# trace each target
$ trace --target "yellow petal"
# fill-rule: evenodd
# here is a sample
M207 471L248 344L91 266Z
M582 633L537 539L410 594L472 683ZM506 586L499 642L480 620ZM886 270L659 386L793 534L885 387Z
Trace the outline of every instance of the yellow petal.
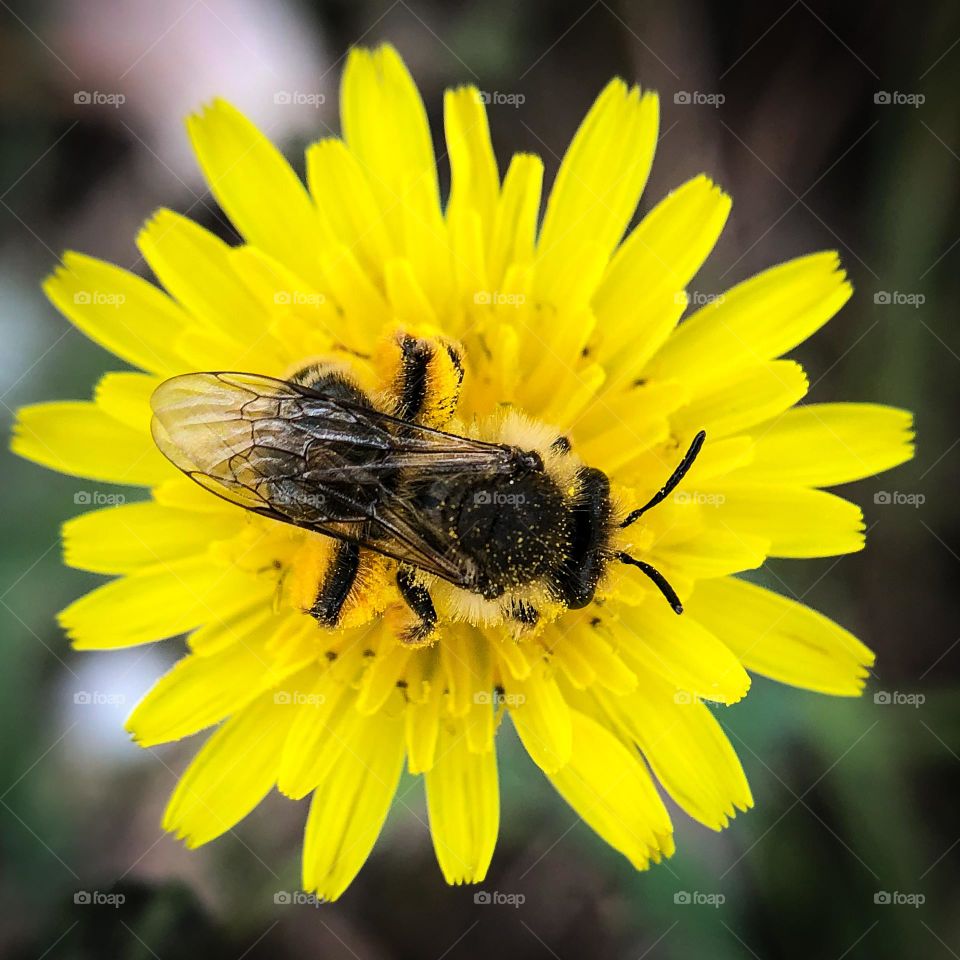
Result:
M103 585L75 601L58 615L58 619L77 649L111 649L152 642L183 633L217 617L220 610L239 595L248 597L253 590L271 591L273 586L241 572L235 567L221 567L202 556L162 563Z
M660 596L652 596L638 607L622 605L619 609L620 622L614 627L614 635L620 642L622 651L634 658L639 665L658 674L679 688L706 699L728 704L736 702L745 695L750 685L749 677L734 653L686 611L678 617Z
M73 324L92 340L121 358L146 371L167 376L185 371L186 367L175 345L178 334L189 325L189 318L173 301L154 285L114 265L75 252L66 252L61 266L44 282L43 289L50 300Z
M643 752L656 777L679 806L693 818L716 831L725 827L737 810L746 810L753 805L752 795L741 765L728 739L709 708L685 691L680 691L652 673L643 673L640 679L640 689L629 697L619 698L604 696L602 702L621 727Z
M137 245L157 277L169 293L201 323L218 329L233 339L243 340L260 337L266 333L267 315L248 290L230 264L231 247L223 241L191 220L167 209L159 209L144 226L137 238Z
M770 549L769 541L762 537L726 531L714 525L707 533L701 531L697 536L665 545L657 544L651 551L654 565L671 580L669 570L677 570L694 579L722 576L760 567L768 556ZM697 496L685 491L682 496Z
M194 654L183 657L164 676L159 679L132 711L126 722L126 728L141 746L148 747L189 736L239 711L264 691L271 681L269 659L264 650L265 636L232 646L220 653L203 656Z
M221 612L221 616L192 632L187 639L190 652L200 656L206 656L221 652L234 644L244 643L269 634L274 630L272 605L267 606L271 598L263 595L252 600L249 594L243 594Z
M245 116L224 100L217 99L200 112L188 118L188 132L202 170L212 193L223 210L246 240L287 265L310 282L318 276L319 229L315 211L307 191L283 156Z
M136 430L148 433L152 414L149 401L153 392L161 382L161 378L146 374L127 372L108 372L100 379L95 388L94 399L97 406L119 422Z
M485 107L479 90L471 85L445 91L444 100L444 124L451 171L451 185L447 212L448 218L464 210L471 210L478 214L482 225L487 228L491 227L499 192L499 176L491 142Z
M395 222L398 203L413 203L427 219L432 215L431 206L439 212L439 188L431 135L424 105L414 82L398 53L392 46L385 44L374 50L354 48L349 53L343 75L341 91L341 118L345 139L350 149L369 173L370 182L387 219ZM403 237L403 228L394 231L396 236Z
M750 670L792 685L834 695L855 696L860 694L869 668L874 663L874 654L850 633L821 614L799 603L755 585L731 578L699 582L688 604L688 611L725 642Z
M249 521L249 514L245 510L218 497L194 481L177 472L164 482L157 485L152 491L155 501L162 505L204 513L225 512L234 516L238 523Z
M778 360L747 368L725 381L713 385L671 416L671 425L676 436L691 436L702 429L712 441L737 433L783 412L803 397L808 390L808 381L802 367L793 361Z
M514 682L506 692L506 701L510 708L511 719L526 750L537 765L548 773L560 768L569 761L572 743L571 711L556 682L553 678L535 669L526 680Z
M104 574L128 573L146 566L205 552L212 541L234 536L239 530L237 519L227 514L206 514L166 507L153 502L144 502L110 507L86 513L67 521L63 526L64 562L69 566Z
M37 404L20 408L13 430L12 450L19 455L57 471L100 482L135 485L155 485L171 478L174 469L158 451L148 433L136 430L119 422L94 404L87 402L64 401ZM78 491L78 502L88 503L93 500L91 491Z
M585 619L577 622L549 627L544 635L544 641L552 651L554 661L577 688L582 689L595 683L618 694L627 694L636 688L637 680L635 673L627 666L612 647L609 635L601 635L592 621Z
M403 725L401 719L379 715L364 720L355 730L335 769L314 793L306 826L303 857L303 887L328 901L337 900L366 861L379 834L396 790L402 768L404 753Z
M488 273L492 285L499 291L508 267L513 263L529 263L533 258L537 224L539 215L543 173L543 164L539 157L531 154L516 154L512 159L506 174L496 210L491 238Z
M701 492L704 497L716 497L715 506L704 514L707 523L733 533L768 539L770 556L799 558L834 556L858 551L863 548L864 541L862 512L858 506L834 495L822 491L798 487L727 481L723 478L718 480L714 489Z
M730 211L731 201L711 180L700 174L660 201L629 235L614 256L592 301L602 337L599 357L618 364L628 356L634 368L639 369L661 344L675 324L680 311L659 309L685 287L699 269L717 241ZM626 341L632 346L629 350L623 349Z
M319 676L303 701L297 704L291 729L283 748L278 775L278 789L292 799L300 799L318 786L336 767L361 721L361 717L355 708L356 700L355 693L328 672Z
M781 356L814 333L841 308L853 291L834 251L798 258L767 270L740 284L696 312L679 327L649 363L647 374L652 377L681 377L691 382L716 380L738 369Z
M448 884L475 883L484 880L492 857L499 829L499 791L496 755L494 749L481 754L468 750L463 723L446 723L442 725L435 761L425 777L427 803L432 840L439 865Z
M909 412L881 405L857 403L828 403L804 405L788 411L773 421L757 429L754 441L754 456L749 466L729 476L730 480L746 479L777 484L831 486L871 476L907 461L913 456L912 416Z
M557 790L587 824L608 843L624 855L638 869L645 869L651 860L657 861L673 853L672 827L668 814L651 781L649 774L638 756L630 752L618 738L592 718L578 711L572 711L573 746L569 763L548 775Z
M231 719L213 734L188 767L171 797L164 815L163 828L186 840L190 848L202 845L230 829L259 804L275 783L279 753L292 716L289 709L275 704L272 693L267 693Z
M537 248L536 298L540 301L577 308L591 297L611 256L635 210L651 166L657 135L659 112L657 95L648 93L641 96L639 88L630 88L617 78L604 89L582 123L563 160L550 195Z
M351 49L344 71L341 90L341 121L346 142L366 173L389 231L394 248L411 261L419 282L438 311L447 301L450 293L449 250L441 210L436 164L426 112L416 85L395 49L387 44L372 51L359 48Z
M329 137L314 144L306 152L307 183L321 220L326 222L331 235L342 245L354 251L366 272L375 279L379 278L383 264L394 252L370 183L354 156L341 140Z
M415 775L429 771L434 763L440 731L440 711L443 704L443 687L433 682L429 687L426 697L419 702L408 703L404 713L408 771Z

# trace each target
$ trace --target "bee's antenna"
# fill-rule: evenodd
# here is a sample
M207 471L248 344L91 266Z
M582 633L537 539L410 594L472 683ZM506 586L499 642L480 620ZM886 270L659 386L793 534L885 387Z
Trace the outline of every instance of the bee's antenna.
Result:
M702 447L706 437L706 432L702 430L696 434L683 458L665 484L645 505L632 511L620 524L621 528L628 527L647 511L661 502L675 489L694 463ZM663 588L658 581L658 586Z
M623 563L636 566L654 583L669 603L671 607L678 615L683 613L683 607L676 593L663 575L655 568L644 561L635 558L622 551L616 554L616 558Z

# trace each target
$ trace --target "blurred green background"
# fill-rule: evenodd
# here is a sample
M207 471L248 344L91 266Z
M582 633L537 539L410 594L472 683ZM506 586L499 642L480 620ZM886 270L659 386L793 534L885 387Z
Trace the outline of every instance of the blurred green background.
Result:
M276 0L83 0L31 3L0 3L0 409L6 431L19 403L88 396L100 373L118 364L68 325L43 299L38 285L64 248L76 248L142 270L132 242L137 227L160 203L185 212L229 237L187 151L181 116L216 93L232 98L298 158L304 144L336 127L336 88L348 46L390 39L408 60L439 132L443 87L464 81L514 97L489 108L500 163L518 149L541 152L552 177L565 144L598 90L614 72L661 91L662 141L641 212L681 181L704 170L734 195L734 213L716 253L693 286L704 297L784 258L822 248L839 248L857 289L853 302L798 355L811 374L812 400L880 400L917 411L919 446L916 462L845 491L863 504L870 533L867 552L837 560L773 563L763 576L853 629L879 653L874 678L860 701L833 700L758 680L746 702L719 712L751 779L757 807L717 836L676 813L678 854L668 863L638 875L576 819L507 734L502 738L503 827L485 890L524 895L522 906L475 904L473 888L446 888L432 859L420 782L408 778L374 855L341 903L319 907L274 901L297 888L304 805L273 797L228 836L192 853L159 830L162 805L196 742L145 752L128 743L121 722L136 699L176 656L180 642L107 654L71 652L53 617L96 579L60 566L58 525L81 510L88 485L3 455L3 534L0 540L0 954L17 958L330 957L759 957L958 957L960 742L957 487L960 341L957 336L960 152L960 7L953 3L675 2L296 2ZM84 893L124 896L121 905L82 903Z

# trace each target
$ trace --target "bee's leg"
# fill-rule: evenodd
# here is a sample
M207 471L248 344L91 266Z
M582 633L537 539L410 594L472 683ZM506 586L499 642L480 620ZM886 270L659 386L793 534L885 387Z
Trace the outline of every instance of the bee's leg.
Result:
M357 578L360 565L360 549L356 544L344 541L336 544L332 561L319 585L313 603L308 612L321 624L327 626L334 626L339 622L344 606Z
M428 639L436 627L437 615L432 599L426 587L416 582L413 571L409 567L401 566L397 574L396 581L398 589L403 599L417 619L417 623L405 633L404 640L413 643L421 643Z
M511 618L524 627L533 627L539 622L539 612L534 606L523 600L515 600L511 602L509 611Z

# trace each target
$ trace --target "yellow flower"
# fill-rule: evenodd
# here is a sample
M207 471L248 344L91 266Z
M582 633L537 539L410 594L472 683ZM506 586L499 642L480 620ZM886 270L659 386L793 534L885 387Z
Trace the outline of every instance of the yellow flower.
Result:
M903 411L869 404L798 404L809 386L801 366L781 357L831 319L852 293L834 252L803 256L745 281L686 317L685 288L711 250L728 215L731 200L704 175L681 185L624 237L648 175L657 138L658 98L614 79L601 93L569 147L539 223L543 166L535 155L516 155L501 180L479 91L469 86L446 92L444 122L452 187L444 208L426 114L416 87L393 48L352 51L342 80L342 139L322 139L306 152L306 189L276 149L234 108L219 100L189 120L189 133L211 190L245 241L234 249L179 214L162 209L143 227L138 247L165 290L111 265L71 252L44 287L52 302L88 336L141 371L107 373L91 401L47 403L22 409L12 446L25 458L91 480L147 487L150 499L79 515L63 529L67 564L116 578L64 609L60 620L77 649L114 649L188 633L189 651L132 712L127 726L142 747L173 741L219 724L178 783L163 825L195 847L229 830L275 786L292 799L312 795L303 856L303 887L331 900L341 895L370 853L393 799L402 767L424 775L431 832L440 867L450 884L483 880L499 831L496 730L507 712L529 754L584 821L639 869L673 852L672 825L653 779L692 817L715 830L753 802L741 767L710 706L741 700L750 685L748 670L824 694L858 695L874 656L846 630L795 602L734 576L773 557L825 557L861 550L864 528L858 506L822 490L887 469L911 457L911 417ZM618 518L660 489L697 432L708 433L702 452L677 492L618 535L617 545L662 572L685 605L678 617L642 572L610 560L591 603L582 610L547 601L536 624L517 623L488 601L472 603L437 583L437 629L419 646L405 641L408 613L396 588L394 561L370 558L333 628L304 613L332 561L335 540L227 504L177 471L151 440L151 395L167 377L198 371L238 371L287 380L311 364L335 371L386 406L395 400L404 339L459 359L465 373L455 410L436 405L456 394L456 371L438 364L424 387L445 430L477 439L567 437L575 459L610 478Z

